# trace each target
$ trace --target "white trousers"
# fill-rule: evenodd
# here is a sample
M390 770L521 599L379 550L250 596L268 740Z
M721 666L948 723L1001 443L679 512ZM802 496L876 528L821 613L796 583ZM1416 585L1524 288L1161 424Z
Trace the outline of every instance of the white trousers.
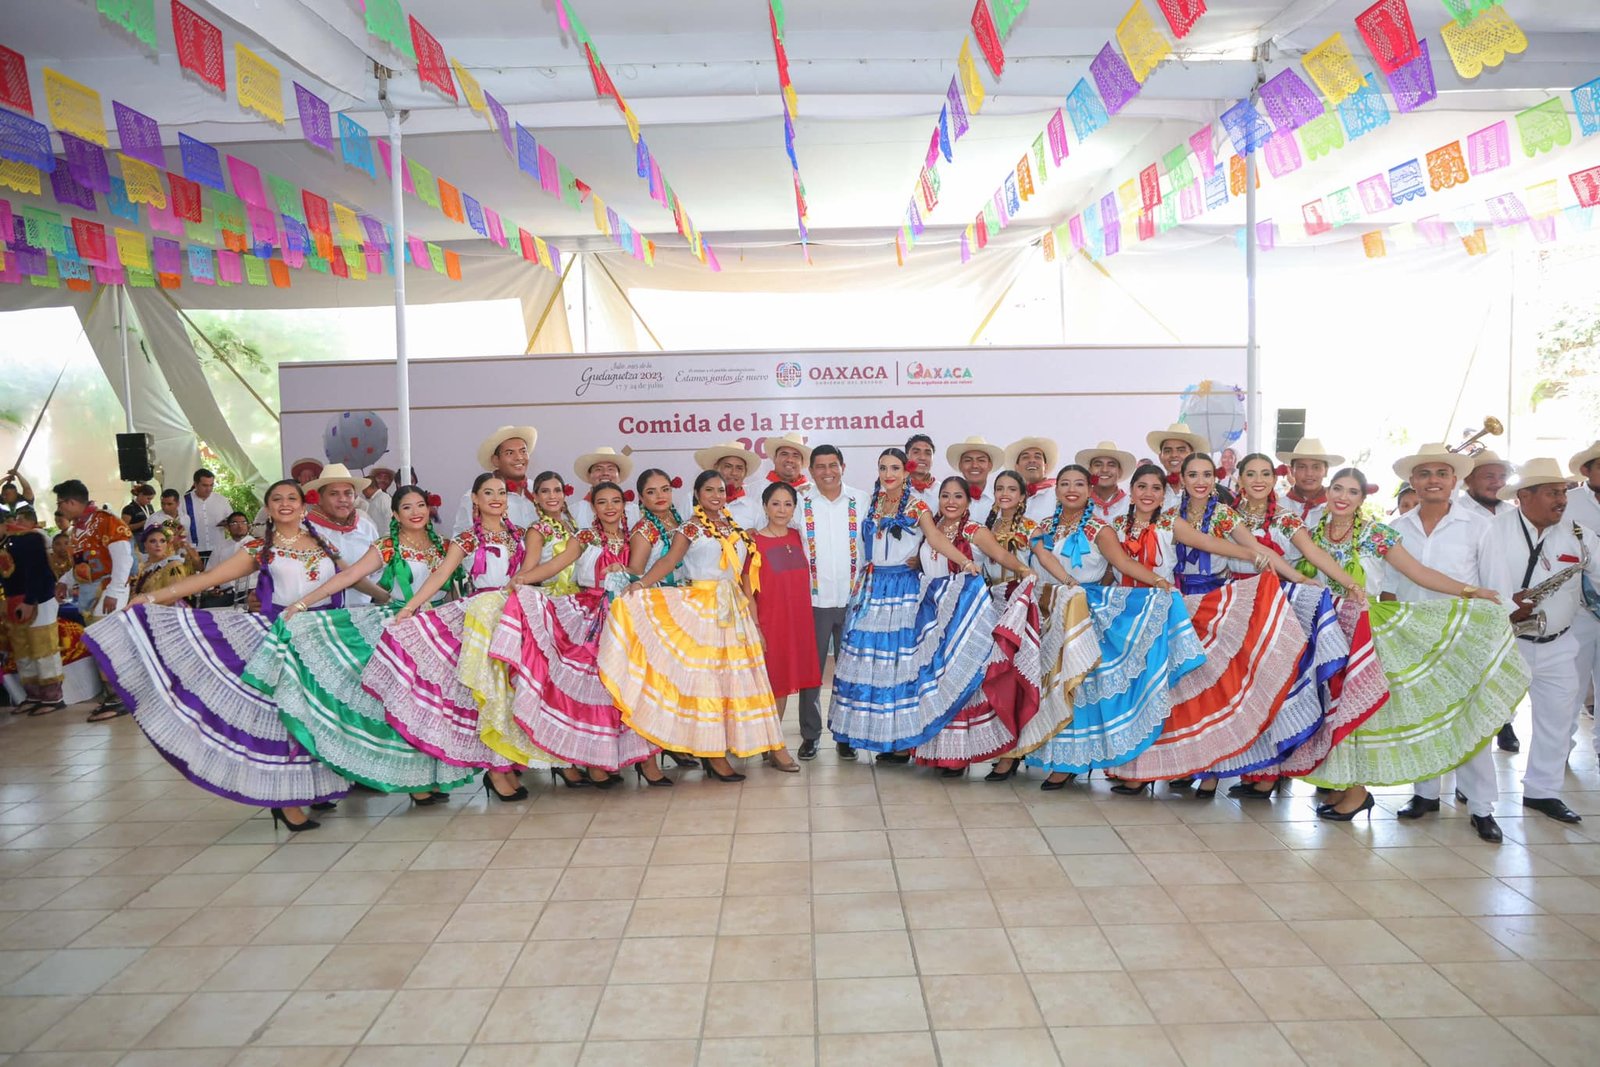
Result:
M1587 609L1580 608L1571 630L1578 642L1577 669L1577 702L1580 710L1595 695L1600 695L1600 619L1596 619ZM1594 737L1595 751L1600 755L1600 730L1596 730Z
M1523 781L1525 797L1535 799L1558 797L1564 784L1568 757L1573 746L1579 711L1578 651L1579 643L1577 638L1570 630L1554 641L1542 645L1520 639L1515 642L1531 674L1530 697L1533 729Z
M1493 752L1494 746L1492 740L1470 760L1455 770L1456 788L1468 797L1469 813L1476 816L1492 816L1498 796L1497 772ZM1414 792L1423 798L1436 800L1440 798L1442 777L1415 783Z

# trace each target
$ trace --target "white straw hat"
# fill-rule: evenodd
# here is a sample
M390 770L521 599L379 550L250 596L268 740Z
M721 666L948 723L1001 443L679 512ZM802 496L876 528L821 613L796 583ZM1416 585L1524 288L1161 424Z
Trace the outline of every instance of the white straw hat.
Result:
M950 445L946 451L947 462L951 468L959 470L961 457L968 452L982 452L988 455L994 467L999 467L1006 461L1006 451L998 445L989 442L981 436L970 436L963 441Z
M499 428L486 438L479 447L477 455L480 467L485 471L494 469L493 457L503 442L512 439L522 439L531 454L536 444L538 433L537 429L531 426L508 426Z
M1006 466L1011 469L1017 469L1020 455L1023 451L1036 448L1044 452L1047 471L1053 475L1058 465L1059 457L1059 447L1053 439L1031 436L1021 438L1007 446L1005 450Z
M574 463L574 472L579 479L587 483L590 468L595 464L601 462L610 462L616 464L619 472L618 479L624 481L631 476L634 464L630 456L621 453L610 447L600 447L590 452L580 455Z
M1423 445L1417 453L1403 457L1393 464L1393 470L1401 478L1408 481L1416 467L1428 462L1447 462L1454 470L1458 478L1465 477L1472 469L1472 458L1463 454L1450 452L1444 442L1431 442Z
M777 451L781 448L788 447L794 448L802 454L802 464L808 464L813 449L806 444L801 434L797 432L790 432L779 436L767 437L766 442L766 448L769 455L775 459Z
M1210 452L1210 444L1204 436L1193 432L1185 423L1172 423L1166 430L1152 432L1147 434L1146 441L1149 448L1159 456L1162 442L1173 439L1185 441L1196 452Z
M1277 454L1277 458L1284 463L1292 464L1296 460L1309 460L1323 462L1331 468L1343 463L1346 457L1329 452L1319 438L1301 438L1291 452Z
M1583 467L1587 464L1600 458L1600 440L1597 440L1586 449L1574 455L1569 462L1569 469L1571 474L1580 479L1586 477Z
M760 458L753 452L743 447L736 442L728 442L697 450L694 454L694 460L701 470L712 470L721 459L729 457L737 457L745 462L747 476L755 471L760 464Z
M1093 448L1080 450L1075 457L1075 462L1087 468L1093 459L1103 457L1115 459L1120 465L1122 478L1130 477L1137 463L1136 457L1132 453L1119 449L1113 441L1101 441Z
M1554 457L1539 457L1527 461L1520 469L1519 475L1515 483L1506 485L1497 494L1501 500L1510 501L1515 500L1519 491L1547 484L1568 484L1572 480Z
M304 484L302 488L304 492L318 491L327 485L345 483L351 484L358 493L364 491L371 483L370 479L353 475L345 465L335 463L324 466L319 477Z

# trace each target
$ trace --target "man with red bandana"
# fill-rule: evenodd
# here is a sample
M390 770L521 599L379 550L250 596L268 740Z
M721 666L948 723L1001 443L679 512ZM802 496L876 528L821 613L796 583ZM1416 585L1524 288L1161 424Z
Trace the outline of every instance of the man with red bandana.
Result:
M749 495L744 486L744 479L760 465L760 458L753 452L736 442L728 442L699 450L694 453L694 459L700 470L715 470L723 478L726 491L726 510L738 525L747 530L755 530L765 525L764 511L759 494Z
M1166 470L1167 485L1164 496L1163 511L1176 508L1185 496L1180 473L1183 462L1188 456L1197 452L1210 452L1209 441L1202 435L1192 432L1186 424L1180 422L1169 425L1168 429L1150 432L1146 438L1147 445L1157 455L1159 464Z
M531 426L503 426L488 436L479 447L478 458L481 469L491 471L506 482L508 499L507 520L523 530L535 520L538 513L531 489L527 483L529 462L538 436L537 430ZM455 516L451 532L456 536L473 529L473 507L472 494L469 489L463 496Z
M1091 487L1090 503L1096 518L1107 523L1127 513L1130 506L1129 494L1119 486L1122 480L1131 476L1135 466L1135 457L1130 453L1120 449L1112 441L1102 441L1094 448L1082 450L1075 457L1076 462L1090 471Z
M1328 453L1319 438L1302 438L1291 452L1278 454L1279 460L1288 464L1291 486L1287 491L1279 495L1278 506L1301 519L1308 528L1315 528L1326 512L1327 495L1325 481L1330 470L1345 462L1343 456Z
M937 515L939 506L937 485L932 468L935 449L931 436L919 433L909 438L904 447L907 456L906 467L908 487L913 497L923 501Z
M766 447L774 468L766 473L765 480L769 483L782 481L798 491L807 488L809 484L806 468L811 452L802 435L796 432L791 432L784 435L766 438Z
M1051 518L1057 505L1056 488L1056 471L1059 454L1058 446L1054 440L1040 437L1023 437L1006 448L1007 467L1022 474L1027 488L1026 517L1037 522L1045 522Z
M317 477L303 487L308 495L315 494L315 504L307 511L306 520L332 551L334 563L342 569L358 561L378 539L381 533L369 516L357 508L358 497L370 484L368 479L352 475L344 464L328 464ZM345 606L358 606L371 603L374 595L388 599L373 582L362 580L345 593Z
M991 473L1005 462L1005 451L1000 447L988 442L982 436L971 436L962 442L949 446L946 453L947 462L967 481L969 497L969 520L981 524L986 521L992 509L992 497L988 491L988 483Z

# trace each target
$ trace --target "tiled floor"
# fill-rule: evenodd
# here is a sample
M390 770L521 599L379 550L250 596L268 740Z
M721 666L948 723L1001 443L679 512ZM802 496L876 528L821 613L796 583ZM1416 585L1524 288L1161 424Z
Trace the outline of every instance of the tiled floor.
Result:
M0 724L0 1064L165 1067L542 1067L578 1064L1094 1064L1182 1065L1594 1064L1600 1043L1600 786L1586 724L1564 799L1589 818L1579 829L1521 815L1517 759L1500 754L1504 846L1481 845L1453 806L1418 826L1392 818L1407 793L1391 790L1371 825L1318 822L1305 787L1269 803L1111 797L1101 780L1044 795L1033 780L942 782L926 770L836 764L830 747L798 777L754 767L742 787L685 774L675 790L564 791L530 775L531 801L508 806L462 790L448 807L410 810L404 800L356 794L315 833L288 839L261 813L213 798L177 778L128 720L90 727L76 711Z

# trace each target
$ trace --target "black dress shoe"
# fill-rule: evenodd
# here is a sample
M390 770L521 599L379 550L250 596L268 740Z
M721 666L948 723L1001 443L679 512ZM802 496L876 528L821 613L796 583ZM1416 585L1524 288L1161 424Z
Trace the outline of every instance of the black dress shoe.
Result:
M1470 816L1470 821L1478 836L1483 840L1490 843L1500 844L1503 840L1503 832L1492 815L1478 816Z
M857 761L857 753L854 747L847 743L841 741L836 743L836 749L837 755L840 760L853 761Z
M1523 806L1537 811L1555 820L1566 823L1578 823L1582 821L1581 816L1571 810L1561 799L1552 797L1546 798L1532 798L1524 797Z
M1516 753L1520 751L1520 743L1511 723L1509 722L1501 727L1497 735L1497 747L1505 752Z
M797 752L797 757L802 760L810 760L815 759L818 753L818 748L817 741L813 739L807 739L802 741Z
M1454 793L1454 797L1457 803L1462 804L1468 803L1468 798L1458 787Z
M874 762L889 765L901 765L909 763L912 755L908 752L880 752L874 757Z
M1425 798L1419 795L1414 795L1408 803L1396 812L1397 818L1408 819L1418 819L1428 814L1437 813L1440 809L1440 800Z

